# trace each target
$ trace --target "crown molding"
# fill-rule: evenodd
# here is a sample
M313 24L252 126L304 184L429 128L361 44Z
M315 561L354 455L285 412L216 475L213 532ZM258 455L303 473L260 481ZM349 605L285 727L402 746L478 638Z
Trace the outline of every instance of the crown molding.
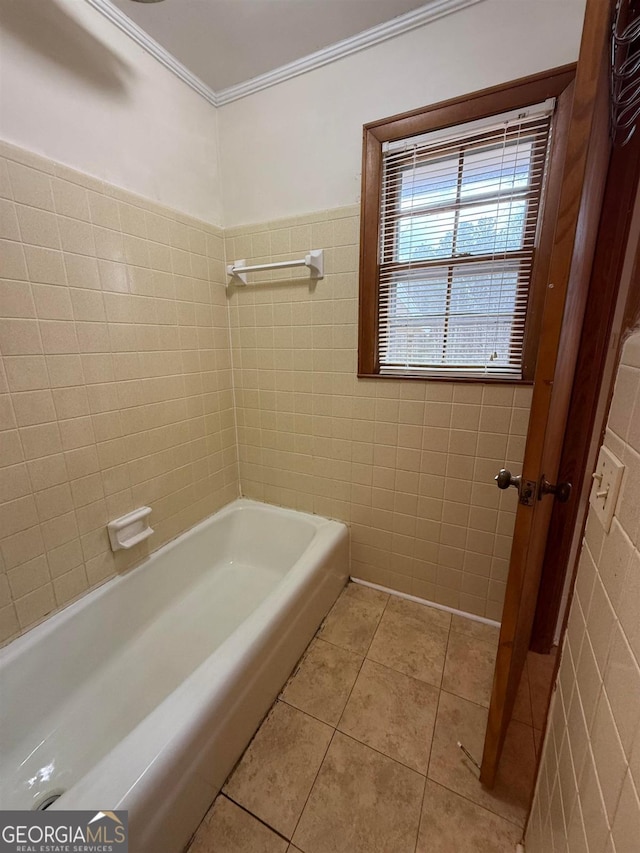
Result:
M371 28L297 60L249 80L221 90L216 93L217 103L221 106L305 73L422 26L435 20L480 2L484 0L431 0L427 4L417 9Z
M175 75L214 106L218 106L218 98L215 92L155 40L109 0L85 0L93 7Z
M109 0L85 0L169 70L214 106L222 106L308 72L422 26L485 0L431 0L417 9L383 23L259 76L216 92L208 86Z

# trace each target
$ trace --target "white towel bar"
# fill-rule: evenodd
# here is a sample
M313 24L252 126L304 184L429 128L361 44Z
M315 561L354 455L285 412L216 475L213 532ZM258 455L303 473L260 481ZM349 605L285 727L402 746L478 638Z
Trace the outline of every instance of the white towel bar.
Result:
M247 274L253 272L281 269L304 266L310 269L311 277L314 281L324 277L323 249L318 250L313 250L303 258L294 260L245 266L245 260L238 260L227 266L227 273L235 284L247 285Z

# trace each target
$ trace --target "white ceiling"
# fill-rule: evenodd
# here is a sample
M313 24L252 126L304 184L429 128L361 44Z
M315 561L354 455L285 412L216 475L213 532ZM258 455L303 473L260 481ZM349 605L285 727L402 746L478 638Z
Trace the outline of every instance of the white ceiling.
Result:
M426 0L166 0L160 3L143 3L132 0L111 0L115 5L193 73L216 92L257 77L424 5Z

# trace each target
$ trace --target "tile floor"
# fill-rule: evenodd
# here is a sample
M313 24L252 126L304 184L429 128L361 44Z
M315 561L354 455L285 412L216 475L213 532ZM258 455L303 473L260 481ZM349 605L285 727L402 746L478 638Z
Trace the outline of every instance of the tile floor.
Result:
M490 792L479 786L477 770L456 746L459 739L477 760L481 757L498 635L497 628L350 583L337 601L195 835L188 853L503 853L512 853L521 836L529 800L548 689L549 658L527 663L495 790Z

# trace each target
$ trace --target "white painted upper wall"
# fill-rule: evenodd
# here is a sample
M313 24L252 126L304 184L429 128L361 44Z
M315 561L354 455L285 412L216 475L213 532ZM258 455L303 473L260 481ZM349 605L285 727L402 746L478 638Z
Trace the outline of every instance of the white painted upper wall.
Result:
M585 0L489 0L216 110L83 0L0 0L0 135L9 141L214 224L247 224L355 203L359 198L363 123L569 62L577 58Z
M584 12L584 0L488 0L343 59L219 108L220 154L225 226L254 223L357 203L360 195L362 124L577 60Z
M213 106L197 94L83 0L0 0L0 136L9 141L173 208L218 225L222 223L222 215L217 148L217 114Z

